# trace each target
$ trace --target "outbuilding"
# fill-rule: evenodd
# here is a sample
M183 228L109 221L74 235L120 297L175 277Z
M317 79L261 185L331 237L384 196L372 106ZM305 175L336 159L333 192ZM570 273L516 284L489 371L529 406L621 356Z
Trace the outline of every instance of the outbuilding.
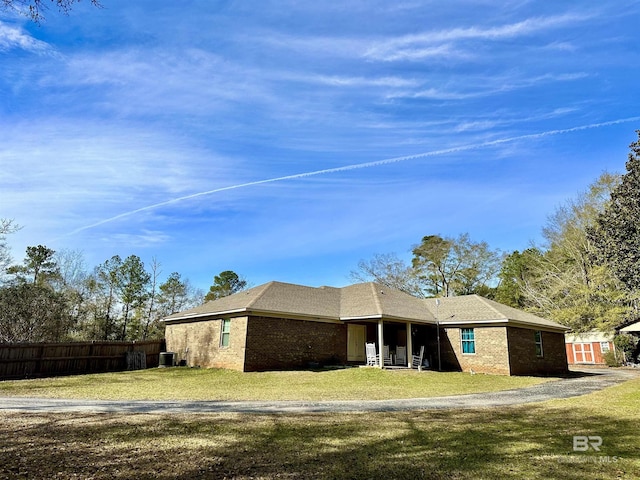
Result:
M604 356L607 352L614 351L614 346L613 342L614 334L600 331L591 331L580 333L570 333L565 335L567 360L569 365L607 365Z

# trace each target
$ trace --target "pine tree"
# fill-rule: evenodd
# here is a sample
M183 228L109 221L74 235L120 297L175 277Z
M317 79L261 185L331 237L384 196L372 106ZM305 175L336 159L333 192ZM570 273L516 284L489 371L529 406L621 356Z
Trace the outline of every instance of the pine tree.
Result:
M622 182L611 192L611 199L603 213L598 216L595 228L590 230L589 235L599 254L609 265L618 279L630 290L640 290L640 129L637 133L639 139L631 144L626 168L627 172L622 177Z

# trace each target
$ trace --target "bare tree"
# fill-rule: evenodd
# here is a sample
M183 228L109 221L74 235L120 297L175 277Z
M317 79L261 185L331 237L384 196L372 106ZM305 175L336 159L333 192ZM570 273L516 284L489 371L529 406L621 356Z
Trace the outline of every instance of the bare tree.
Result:
M369 260L361 260L358 262L357 269L350 272L350 277L353 281L360 282L366 282L373 281L391 288L394 288L414 296L424 297L417 274L417 271L403 261L394 253L389 254L376 254Z
M80 2L80 0L49 0L49 3L45 0L1 0L0 7L5 10L14 11L29 17L33 22L38 23L44 20L44 12L48 9L50 4L54 4L61 13L68 14L74 5L75 4ZM97 7L102 7L101 3L97 0L90 0L93 5Z
M14 233L21 229L22 227L16 224L13 219L0 218L0 280L1 280L12 261L10 253L10 248L7 243L6 236Z

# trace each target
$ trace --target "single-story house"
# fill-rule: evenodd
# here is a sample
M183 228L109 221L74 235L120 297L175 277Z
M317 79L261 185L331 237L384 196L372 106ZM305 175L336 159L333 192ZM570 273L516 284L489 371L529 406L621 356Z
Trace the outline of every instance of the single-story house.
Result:
M420 299L373 282L356 284L340 288L328 287L317 288L273 281L164 318L167 350L175 353L177 360L192 366L224 368L246 371L258 371L306 367L311 364L366 364L365 343L375 343L377 352L388 352L393 363L403 362L401 366L411 366L412 355L423 351L423 365L438 369L517 375L562 373L568 370L564 334L568 327L475 295L433 299ZM379 365L383 366L383 355L379 355Z
M565 335L567 360L569 365L606 365L604 354L615 349L613 342L614 334L597 331L590 331L581 333L569 333Z

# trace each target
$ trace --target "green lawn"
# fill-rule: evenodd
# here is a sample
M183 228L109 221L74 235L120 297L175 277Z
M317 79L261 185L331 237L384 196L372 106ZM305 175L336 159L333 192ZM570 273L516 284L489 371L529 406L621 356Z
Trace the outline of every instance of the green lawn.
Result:
M536 377L516 377L462 373L420 372L414 370L394 371L371 368L353 368L333 370L244 373L226 370L207 369L170 368L139 371L0 382L0 396L10 395L65 398L142 400L340 400L415 398L486 392L531 386L551 379Z
M46 414L0 413L0 478L59 479L151 479L168 480L176 478L283 479L564 479L569 480L640 479L640 465L638 435L640 424L640 382L638 378L587 396L515 407L383 413L315 414L294 415L206 414L157 415L141 414ZM573 435L598 435L603 441L600 452L573 452Z

